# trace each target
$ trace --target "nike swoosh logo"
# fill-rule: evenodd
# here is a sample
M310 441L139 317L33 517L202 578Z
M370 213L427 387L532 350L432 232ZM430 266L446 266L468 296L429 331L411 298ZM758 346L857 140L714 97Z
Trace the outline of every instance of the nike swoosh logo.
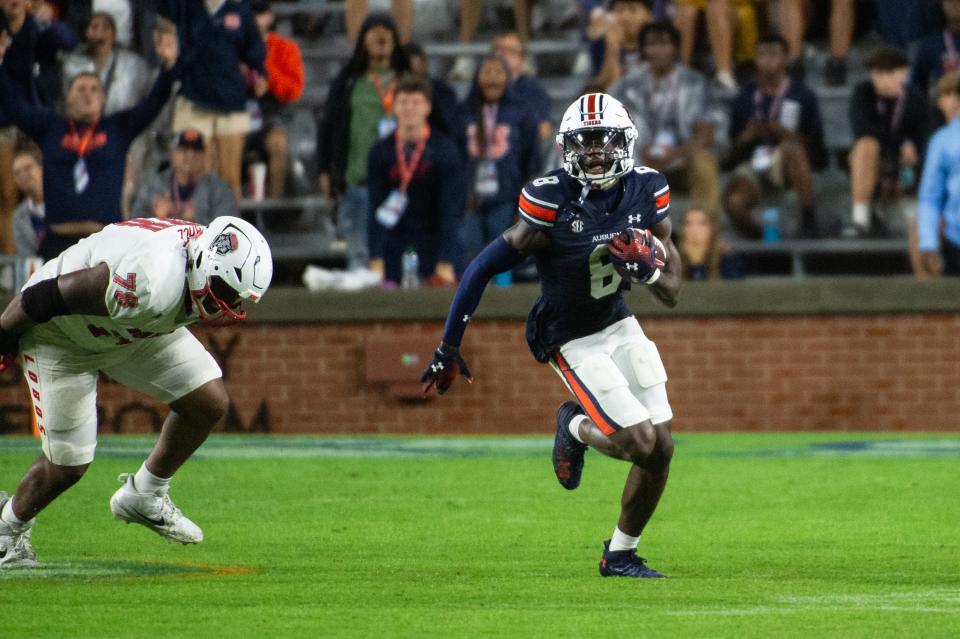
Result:
M158 519L149 518L144 516L144 520L145 519L153 525L158 526L162 526L166 523L165 522L162 518Z

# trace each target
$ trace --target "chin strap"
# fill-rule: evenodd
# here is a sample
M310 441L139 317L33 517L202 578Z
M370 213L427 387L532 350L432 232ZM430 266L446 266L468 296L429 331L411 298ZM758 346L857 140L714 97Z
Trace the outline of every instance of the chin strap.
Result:
M584 185L579 196L578 200L578 204L582 206L591 189L593 184L592 180L588 179L584 181Z

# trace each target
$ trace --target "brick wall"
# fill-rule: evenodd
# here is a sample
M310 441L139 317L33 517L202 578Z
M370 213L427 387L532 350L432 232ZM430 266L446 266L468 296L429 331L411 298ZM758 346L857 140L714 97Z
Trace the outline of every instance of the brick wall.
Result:
M648 335L657 342L671 379L668 385L677 431L774 430L959 430L960 422L960 317L950 314L919 315L811 316L764 318L652 319L641 322ZM234 408L222 430L291 433L550 433L556 406L568 397L564 386L549 367L537 364L527 353L521 321L477 321L468 332L463 348L477 381L470 387L460 382L447 396L424 403L406 403L389 398L382 388L364 383L363 350L367 334L440 333L440 323L251 325L198 333L223 365ZM115 384L103 383L100 390L101 432L144 432L157 425L164 408ZM0 432L26 432L29 428L26 391L15 370L0 374Z

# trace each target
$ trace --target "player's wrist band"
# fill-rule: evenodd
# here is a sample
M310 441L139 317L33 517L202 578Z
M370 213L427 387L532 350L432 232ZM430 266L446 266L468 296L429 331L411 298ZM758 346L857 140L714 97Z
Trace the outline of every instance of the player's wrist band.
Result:
M57 276L39 282L23 290L21 294L21 307L25 314L35 323L42 324L57 316L68 315L70 311L59 289Z
M661 269L657 268L649 278L644 282L648 285L651 285L657 282L660 277L662 273Z

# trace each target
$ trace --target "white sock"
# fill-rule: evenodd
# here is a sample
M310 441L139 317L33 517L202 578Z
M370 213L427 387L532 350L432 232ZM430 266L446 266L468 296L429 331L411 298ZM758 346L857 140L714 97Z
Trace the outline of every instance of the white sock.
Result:
M6 502L0 514L0 520L10 524L21 525L27 523L16 516L13 510L13 497Z
M870 205L867 203L854 203L852 209L852 220L854 224L863 227L870 227Z
M148 470L144 462L134 476L134 485L137 490L142 493L153 493L161 490L166 491L169 487L171 478L162 478L155 475Z
M615 551L636 550L640 536L634 537L623 533L617 526L611 538L609 546L609 551Z
M570 421L567 427L569 432L575 439L581 443L585 443L579 432L579 427L582 422L588 420L587 415L575 415Z

